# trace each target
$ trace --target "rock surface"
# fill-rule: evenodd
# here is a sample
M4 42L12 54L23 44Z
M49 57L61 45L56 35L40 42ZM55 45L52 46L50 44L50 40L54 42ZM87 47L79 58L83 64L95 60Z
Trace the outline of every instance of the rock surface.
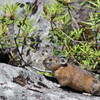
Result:
M46 79L43 75L39 74L36 72L35 71L33 72L30 71L25 69L13 66L1 63L0 64L0 100L100 100L100 97L96 96L86 96L80 93L77 93L67 89L68 88L64 89L56 87L52 81Z

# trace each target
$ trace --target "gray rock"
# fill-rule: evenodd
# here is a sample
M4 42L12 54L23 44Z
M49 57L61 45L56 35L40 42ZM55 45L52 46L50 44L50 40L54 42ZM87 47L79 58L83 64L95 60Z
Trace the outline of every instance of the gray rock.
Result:
M99 100L100 98L100 97L94 96L86 96L82 94L76 93L71 91L60 89L62 88L57 88L52 81L46 79L42 74L38 74L38 73L34 71L35 72L32 72L23 68L21 68L5 64L1 63L0 64L0 100Z

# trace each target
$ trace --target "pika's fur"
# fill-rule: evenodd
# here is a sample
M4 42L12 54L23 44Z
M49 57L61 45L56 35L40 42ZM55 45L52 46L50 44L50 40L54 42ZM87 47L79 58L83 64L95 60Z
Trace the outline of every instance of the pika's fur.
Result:
M90 94L95 95L100 92L100 81L94 77L91 73L85 70L78 66L76 66L72 64L67 64L67 60L66 58L57 56L58 57L49 57L45 59L44 59L43 63L45 68L46 68L52 71L54 75L55 78L57 79L61 86L67 86L74 89L82 92L86 92Z

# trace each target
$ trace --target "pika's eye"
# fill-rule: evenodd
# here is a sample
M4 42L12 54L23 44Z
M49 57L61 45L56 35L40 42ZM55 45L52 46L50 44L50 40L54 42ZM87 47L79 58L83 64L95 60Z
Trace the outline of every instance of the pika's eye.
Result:
M65 63L65 59L61 59L62 64L64 61Z
M49 59L49 61L52 61L52 59Z

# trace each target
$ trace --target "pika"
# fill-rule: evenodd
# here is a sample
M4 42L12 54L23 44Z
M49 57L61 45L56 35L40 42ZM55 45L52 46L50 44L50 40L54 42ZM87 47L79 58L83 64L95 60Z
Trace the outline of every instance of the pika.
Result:
M74 64L69 64L67 63L67 59L64 57L57 56L55 57L47 57L47 58L43 60L43 63L44 67L52 71L52 72L54 76L58 81L61 86L67 86L71 88L81 92L85 92L90 94L95 95L100 92L100 82L97 78L96 79L94 75L91 75L93 74L84 69L79 66L73 65Z

